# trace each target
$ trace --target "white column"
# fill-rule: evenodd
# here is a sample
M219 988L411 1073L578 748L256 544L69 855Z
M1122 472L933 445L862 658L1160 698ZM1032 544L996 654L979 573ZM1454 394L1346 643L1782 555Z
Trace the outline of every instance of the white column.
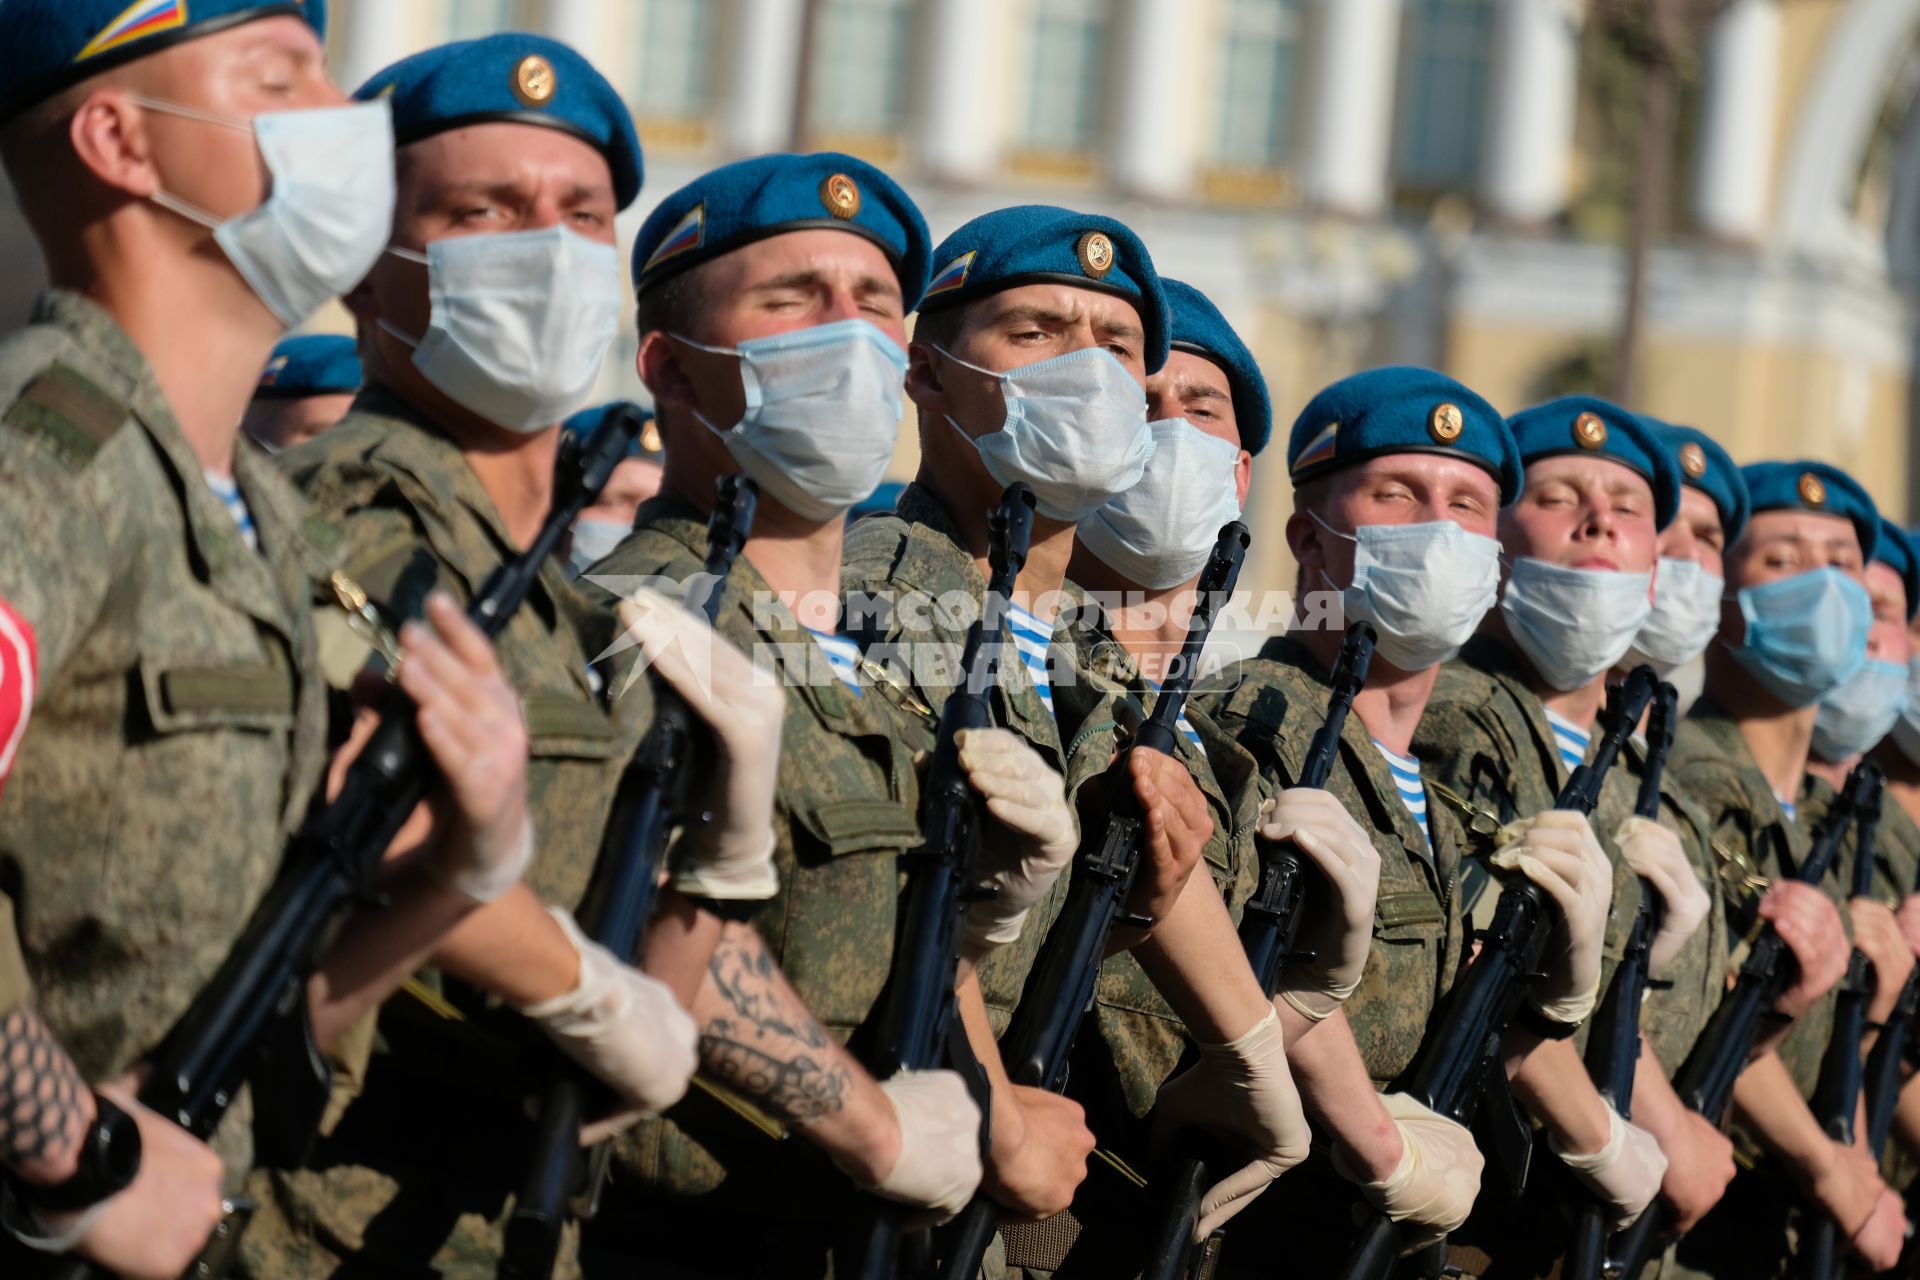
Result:
M1542 223L1561 212L1567 203L1570 156L1574 140L1579 87L1578 44L1584 8L1577 0L1499 0L1491 88L1487 101L1484 157L1480 179L1482 201L1493 215L1506 221L1525 224Z
M1117 57L1110 62L1118 79L1111 87L1117 107L1110 148L1112 178L1124 192L1157 197L1178 197L1189 194L1194 170L1193 135L1185 110L1199 88L1194 82L1195 59L1186 38L1191 25L1190 0L1123 0L1116 8Z
M987 181L999 166L1004 109L981 92L984 68L980 56L982 30L992 29L983 18L981 0L931 0L921 22L922 42L914 108L914 140L921 170L935 180L966 184Z
M591 61L599 62L603 52L601 48L606 7L602 0L547 0L543 24L545 33L554 40L569 46Z
M1314 100L1306 122L1308 130L1301 184L1310 204L1363 217L1382 210L1387 199L1397 75L1397 58L1402 12L1399 0L1316 0L1308 65L1314 68Z
M792 141L794 109L806 5L800 0L735 0L730 7L728 88L723 123L726 144L733 152L743 155L786 149Z
M1782 20L1777 0L1739 0L1719 19L1707 43L1702 104L1691 202L1693 218L1702 231L1727 239L1758 244L1764 237L1768 221L1782 41Z
M350 92L378 72L414 51L413 26L416 6L385 0L356 0L344 15L340 62L335 75L336 82Z

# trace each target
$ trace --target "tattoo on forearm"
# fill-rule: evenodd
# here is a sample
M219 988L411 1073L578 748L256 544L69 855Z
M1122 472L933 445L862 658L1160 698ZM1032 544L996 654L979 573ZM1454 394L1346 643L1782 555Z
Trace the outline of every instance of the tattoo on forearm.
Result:
M13 1167L64 1156L84 1135L82 1096L86 1087L73 1063L40 1019L25 1009L17 1009L0 1020L0 1163Z
M789 1122L804 1123L838 1111L844 1106L850 1073L836 1058L841 1052L788 985L757 936L749 932L736 936L731 933L723 936L710 961L709 974L730 1012L707 1019L700 1034L701 1063L715 1078L764 1105Z

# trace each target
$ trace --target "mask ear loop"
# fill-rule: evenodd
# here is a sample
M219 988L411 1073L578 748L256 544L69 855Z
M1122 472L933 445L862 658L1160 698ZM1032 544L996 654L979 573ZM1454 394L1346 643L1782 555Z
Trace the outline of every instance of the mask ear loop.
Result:
M728 428L721 429L696 405L689 410L696 421L725 446L736 436L752 407L748 401L744 370L746 359L745 353L738 348L708 345L668 330L665 335L669 340L708 354L734 357L740 370L743 412L741 421Z

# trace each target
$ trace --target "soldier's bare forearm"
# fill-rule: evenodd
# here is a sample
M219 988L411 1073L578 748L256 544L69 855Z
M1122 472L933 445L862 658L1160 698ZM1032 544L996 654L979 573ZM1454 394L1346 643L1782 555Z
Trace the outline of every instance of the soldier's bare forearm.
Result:
M1194 1036L1205 1043L1224 1044L1244 1034L1264 1017L1269 1003L1246 960L1232 920L1211 876L1203 872L1189 877L1180 894L1146 941L1134 950L1136 959Z
M532 889L522 884L464 918L437 946L430 957L433 966L519 1008L556 998L573 990L579 982L580 958L559 923L553 919Z
M648 974L668 986L682 1006L691 1008L704 981L724 927L720 917L702 908L671 888L664 888L643 947L642 967Z
M1311 1026L1318 1034L1288 1041L1288 1060L1306 1112L1340 1146L1349 1164L1373 1181L1384 1181L1397 1167L1405 1149L1397 1126L1380 1101L1343 1009ZM1285 1016L1293 1007L1277 999L1274 1006ZM1295 1020L1306 1022L1295 1012Z
M1610 1137L1610 1125L1606 1105L1590 1079L1571 1040L1542 1040L1525 1032L1510 1030L1503 1038L1513 1094L1520 1104L1552 1134L1562 1152L1585 1155L1602 1149Z
M477 909L477 904L416 864L394 874L385 885L386 904L352 913L307 982L309 1011L317 1044L325 1050L372 1011L429 959L452 929Z
M75 1172L81 1143L94 1112L93 1097L75 1066L44 1023L26 1007L19 1007L0 1018L0 1163L31 1182L50 1185L64 1180Z

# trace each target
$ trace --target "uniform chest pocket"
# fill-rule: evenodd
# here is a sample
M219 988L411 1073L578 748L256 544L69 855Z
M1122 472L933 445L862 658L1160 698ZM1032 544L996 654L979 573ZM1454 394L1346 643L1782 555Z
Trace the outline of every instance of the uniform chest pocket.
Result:
M1434 935L1445 918L1441 904L1425 891L1381 893L1376 900L1375 936L1389 941L1423 940Z
M850 798L837 800L825 799L803 803L792 812L796 827L831 858L866 852L897 854L913 847L921 840L916 814L895 800Z
M523 704L529 738L529 754L536 758L602 760L610 758L619 746L619 735L614 724L592 704L558 695L536 695L525 697Z
M166 733L235 728L272 732L290 732L295 720L296 686L291 666L282 658L252 663L208 664L143 656L139 665L139 676L150 723L155 731Z

